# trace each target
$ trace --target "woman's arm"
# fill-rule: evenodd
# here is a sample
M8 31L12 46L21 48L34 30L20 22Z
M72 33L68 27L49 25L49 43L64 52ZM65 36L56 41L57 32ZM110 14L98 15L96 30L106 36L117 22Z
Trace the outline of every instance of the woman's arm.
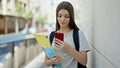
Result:
M85 51L79 52L75 49L71 47L67 48L69 49L66 49L78 62L85 66L87 63L87 52Z
M74 57L77 61L83 65L86 65L87 63L87 52L85 51L79 52L75 49L72 47L67 43L55 38L55 46L62 49L63 50L65 50Z

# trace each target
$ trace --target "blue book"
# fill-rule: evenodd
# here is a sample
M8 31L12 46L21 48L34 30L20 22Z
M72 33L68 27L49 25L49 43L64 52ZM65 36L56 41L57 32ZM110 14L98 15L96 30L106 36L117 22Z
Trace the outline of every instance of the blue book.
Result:
M55 52L53 48L49 47L43 47L44 50L48 57L48 58L52 58L55 54ZM57 67L58 68L62 68L62 64L54 64L53 66Z

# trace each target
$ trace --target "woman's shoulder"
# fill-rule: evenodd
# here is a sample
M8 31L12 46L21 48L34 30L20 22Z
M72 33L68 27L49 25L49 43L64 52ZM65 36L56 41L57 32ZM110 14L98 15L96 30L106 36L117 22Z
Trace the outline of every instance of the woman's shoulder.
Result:
M83 31L79 29L79 36L81 36L79 37L84 36L84 32Z
M83 31L80 29L78 30L79 34L83 34Z

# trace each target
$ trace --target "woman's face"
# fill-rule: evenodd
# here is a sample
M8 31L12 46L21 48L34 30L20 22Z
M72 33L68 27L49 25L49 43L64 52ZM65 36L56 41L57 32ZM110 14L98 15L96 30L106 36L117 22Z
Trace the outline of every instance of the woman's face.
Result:
M58 12L57 19L60 26L60 28L65 28L70 26L68 25L70 21L70 17L69 13L66 9L62 9Z

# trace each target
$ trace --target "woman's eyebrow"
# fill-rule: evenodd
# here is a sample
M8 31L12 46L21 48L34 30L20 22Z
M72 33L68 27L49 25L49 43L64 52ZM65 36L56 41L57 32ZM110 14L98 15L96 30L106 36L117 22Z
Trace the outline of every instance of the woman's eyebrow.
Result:
M58 13L58 15L63 15L60 13Z
M70 14L66 14L64 15L68 15Z
M58 15L62 15L64 14L58 13ZM66 15L69 16L69 14L65 14L66 17Z

